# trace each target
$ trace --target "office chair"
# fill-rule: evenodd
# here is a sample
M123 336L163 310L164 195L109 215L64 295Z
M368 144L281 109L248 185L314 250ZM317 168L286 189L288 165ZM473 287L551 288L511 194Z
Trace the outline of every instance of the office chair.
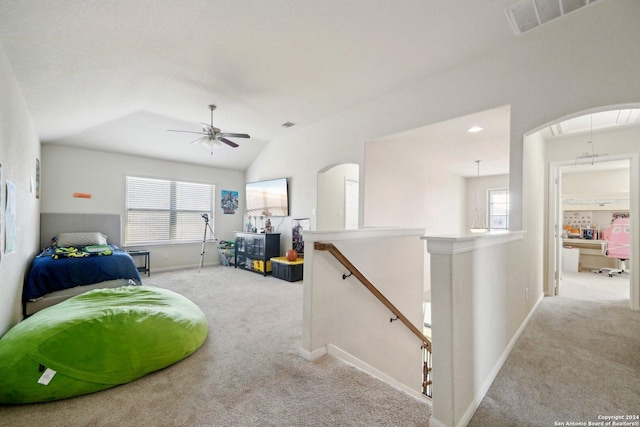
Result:
M616 274L620 275L626 271L625 261L629 260L630 252L630 223L629 218L617 218L609 227L603 231L603 237L606 242L606 245L604 249L605 255L609 258L615 258L619 260L619 268L602 268L597 272L601 273L608 271L609 278Z

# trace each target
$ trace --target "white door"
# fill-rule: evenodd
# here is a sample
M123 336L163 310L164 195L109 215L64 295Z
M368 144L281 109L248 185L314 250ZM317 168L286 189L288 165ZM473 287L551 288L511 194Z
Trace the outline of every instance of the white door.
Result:
M359 203L359 182L345 178L345 229L358 229Z

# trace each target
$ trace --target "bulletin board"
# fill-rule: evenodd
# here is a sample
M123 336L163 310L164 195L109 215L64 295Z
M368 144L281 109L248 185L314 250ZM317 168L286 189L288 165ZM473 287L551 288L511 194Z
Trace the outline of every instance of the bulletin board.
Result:
M569 227L580 230L582 228L588 228L592 226L593 222L593 217L592 212L588 211L565 211L564 213L563 224L564 228Z

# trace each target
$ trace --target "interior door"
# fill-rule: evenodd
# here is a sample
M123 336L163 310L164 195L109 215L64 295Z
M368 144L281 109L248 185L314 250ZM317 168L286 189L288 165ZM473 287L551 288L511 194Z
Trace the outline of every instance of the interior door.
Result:
M560 290L562 279L562 267L563 263L562 256L563 241L562 237L563 219L562 192L562 177L561 168L555 168L554 174L555 178L553 183L554 187L554 237L555 258L554 275L554 290L553 295L558 295Z
M358 229L359 205L359 182L354 180L345 179L345 229Z

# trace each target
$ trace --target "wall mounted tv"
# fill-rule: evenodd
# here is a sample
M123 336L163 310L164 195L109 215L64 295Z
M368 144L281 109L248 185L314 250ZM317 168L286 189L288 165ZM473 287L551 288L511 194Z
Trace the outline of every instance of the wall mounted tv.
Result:
M282 217L289 216L288 189L288 182L286 177L277 179L248 183L246 185L246 209L248 217Z

